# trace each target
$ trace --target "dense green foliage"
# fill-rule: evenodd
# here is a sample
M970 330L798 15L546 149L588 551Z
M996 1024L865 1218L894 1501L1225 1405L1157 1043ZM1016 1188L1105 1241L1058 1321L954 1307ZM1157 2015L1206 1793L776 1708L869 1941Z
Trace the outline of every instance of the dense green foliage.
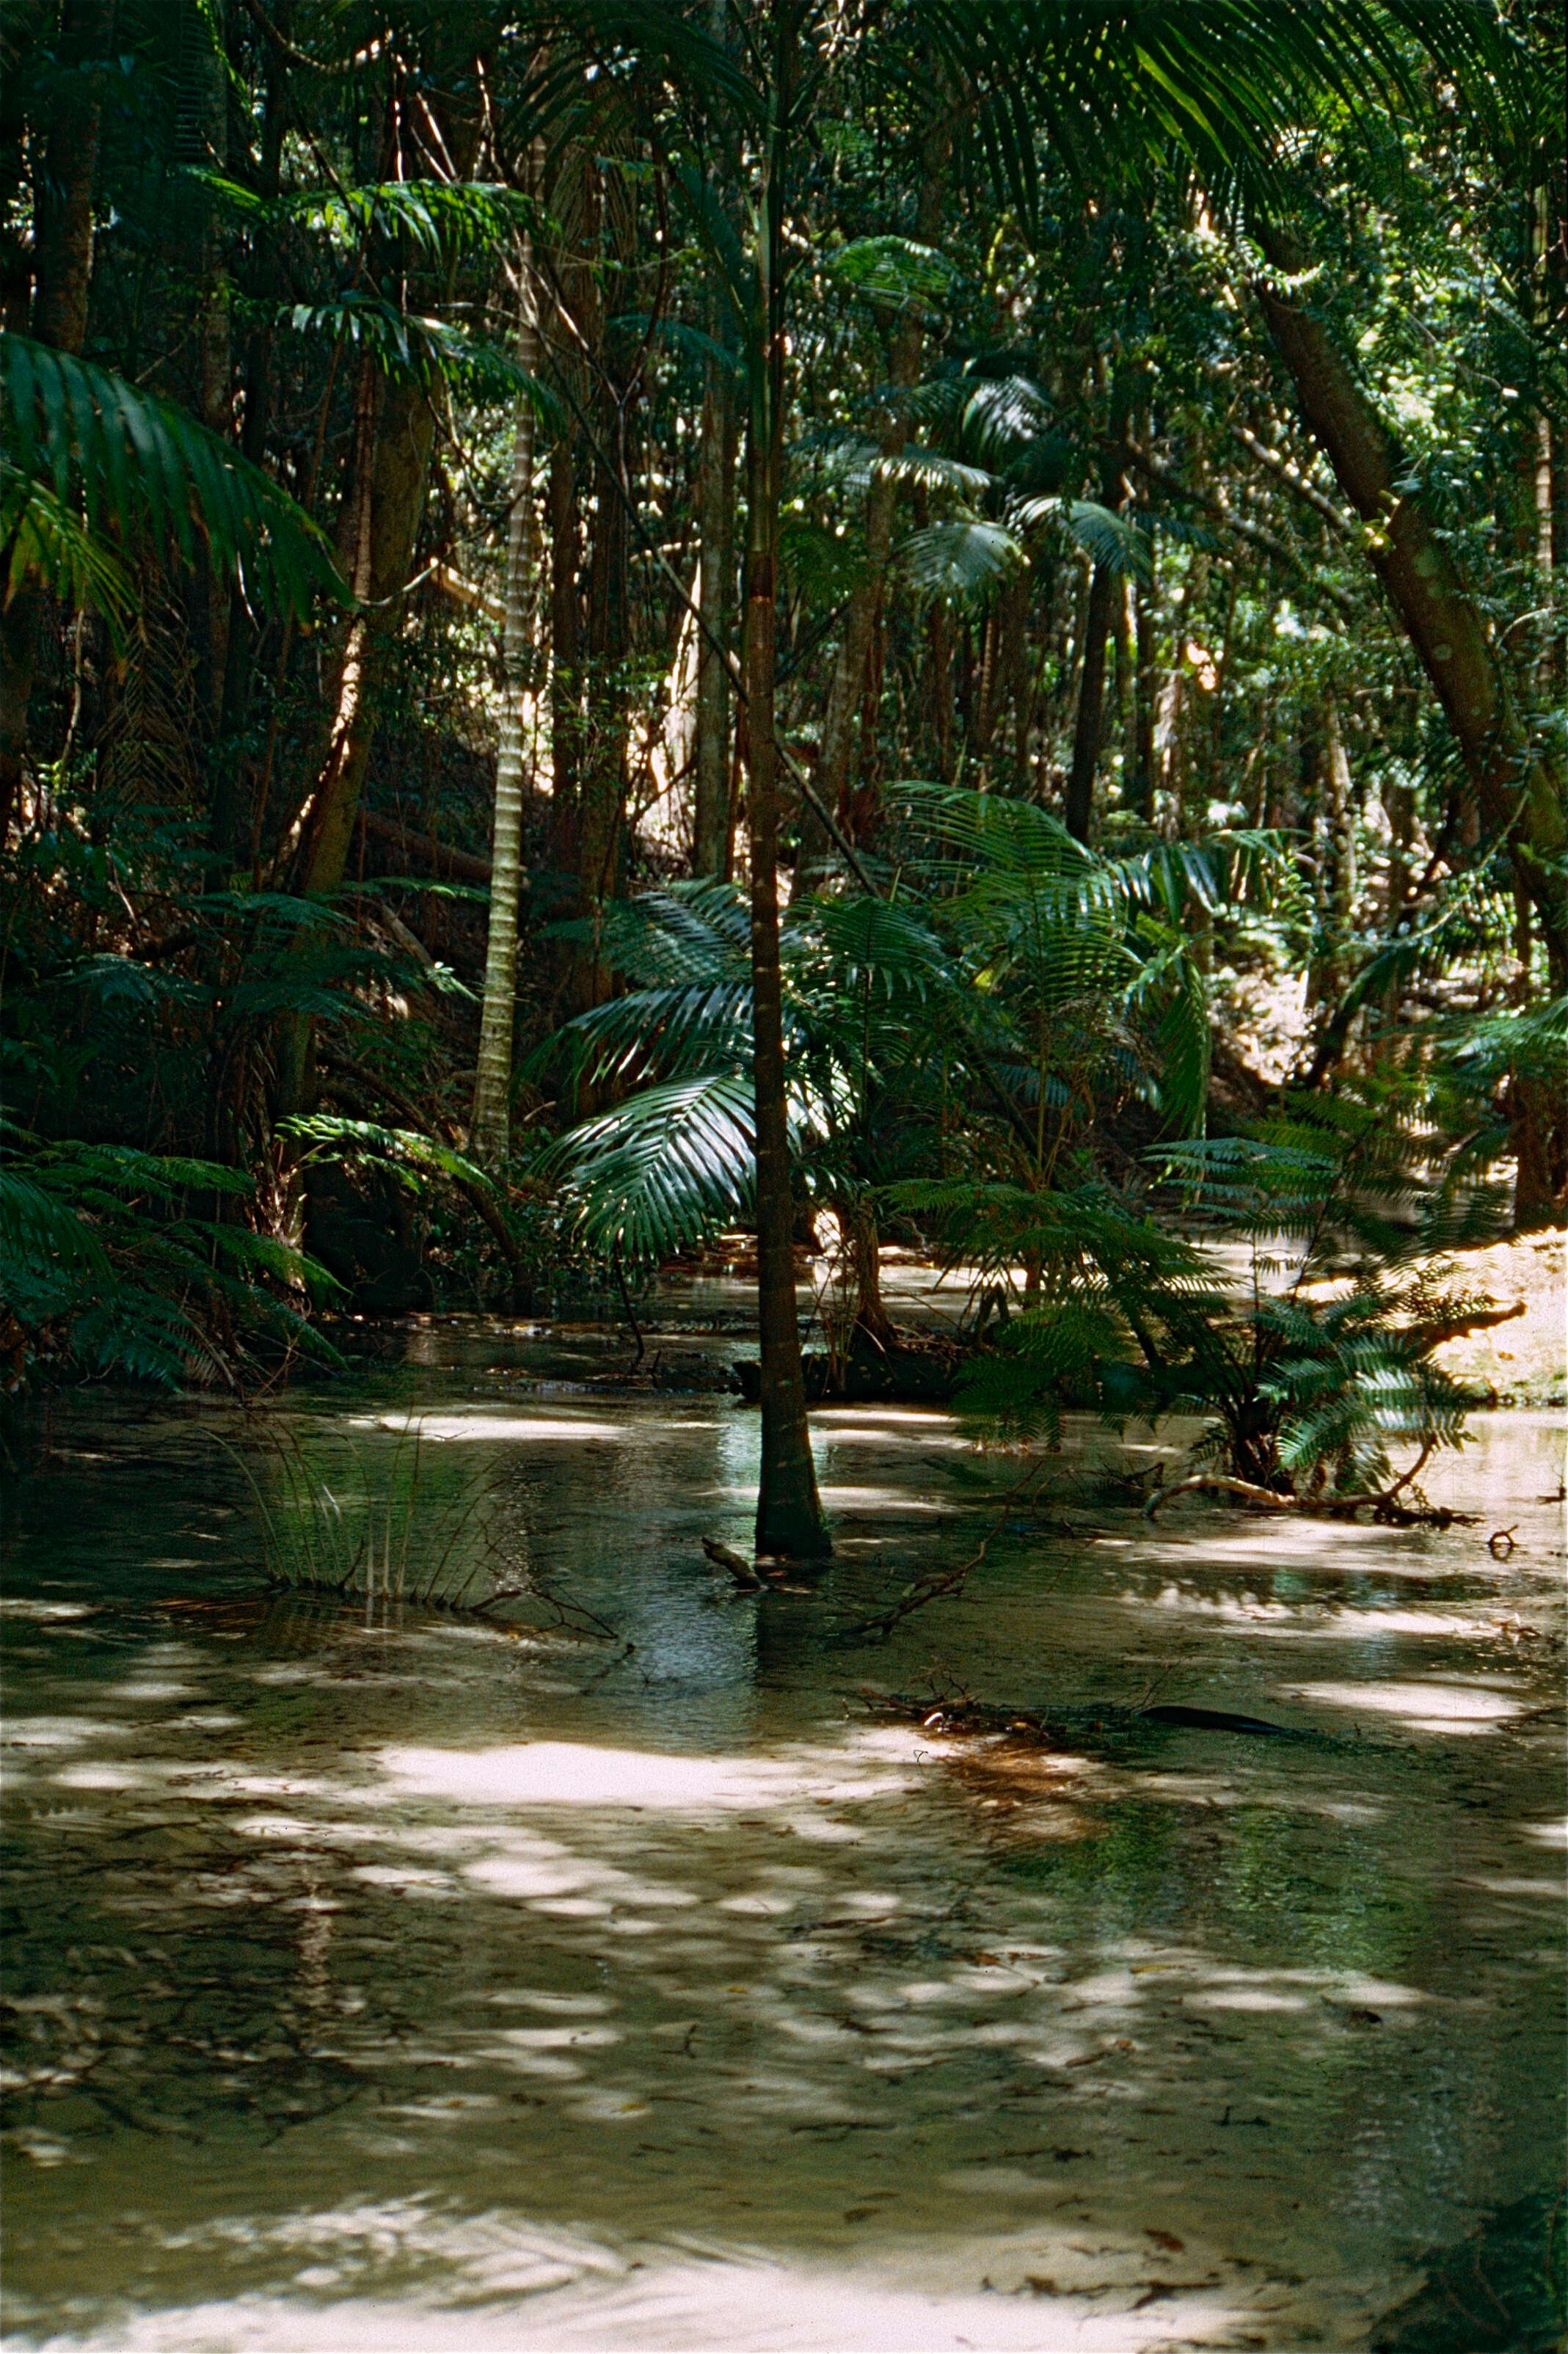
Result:
M1427 1363L1430 1333L1459 1314L1401 1270L1426 1251L1565 1204L1563 437L1568 428L1560 13L1424 0L1184 0L1042 13L908 0L888 16L588 0L570 9L21 0L0 47L0 337L5 1317L16 1382L80 1372L224 1381L321 1338L323 1310L548 1299L752 1215L759 745L778 754L788 1121L800 1214L832 1210L873 1330L882 1232L960 1257L1017 1307L972 1395L999 1416L1202 1410L1242 1477L1377 1488L1394 1438L1449 1439L1465 1403ZM520 907L508 1158L471 1148L485 951L491 895ZM758 696L758 582L767 578L771 721ZM1419 600L1445 566L1445 644Z

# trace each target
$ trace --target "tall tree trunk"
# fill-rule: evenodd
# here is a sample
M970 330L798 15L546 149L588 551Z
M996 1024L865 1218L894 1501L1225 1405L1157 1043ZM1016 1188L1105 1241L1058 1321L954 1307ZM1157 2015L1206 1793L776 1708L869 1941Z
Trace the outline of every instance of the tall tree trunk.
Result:
M580 506L572 444L563 434L551 453L548 490L551 618L551 688L552 860L558 872L575 869L578 786L582 740L581 611L578 584Z
M52 104L40 169L35 167L36 232L32 333L39 341L73 354L83 350L93 251L92 205L100 137L101 108L97 74L106 66L113 23L113 0L62 0L58 37L60 86Z
M232 403L230 306L215 205L209 192L194 179L184 184L187 268L196 291L198 414L207 429L225 440L230 435ZM188 171L228 173L228 89L224 0L184 0L180 20L177 150L181 164ZM207 735L216 738L221 721L231 591L199 545L189 592L197 700Z
M344 874L420 517L436 419L428 393L409 378L386 380L373 355L360 362L353 466L340 546L340 563L357 604L344 632L336 669L326 753L311 796L292 832L294 887L305 896L331 894L341 885ZM280 1063L277 1108L283 1114L306 1108L311 1090L312 1024L302 1018L289 1024Z
M694 781L692 864L694 875L718 877L727 875L731 862L730 687L728 667L735 563L735 481L736 429L735 389L730 369L715 358L706 363L696 484L700 578L694 736Z
M422 510L435 425L434 411L426 389L408 378L384 382L375 358L366 359L356 445L355 504L357 530L352 585L363 609L349 623L340 663L327 757L316 783L299 868L299 886L307 896L333 891L343 882L389 656L401 619L401 606Z
M58 38L63 86L53 105L47 139L33 150L35 232L31 333L38 341L79 355L85 339L93 252L92 209L101 115L96 72L112 36L113 0L63 0ZM28 741L28 716L43 607L36 590L24 586L0 610L0 840L17 811ZM10 239L5 324L26 327L24 302L26 258ZM18 164L24 126L16 124Z
M1074 762L1066 774L1066 831L1086 846L1095 825L1095 771L1099 766L1099 743L1104 736L1104 669L1118 601L1125 618L1128 601L1120 565L1096 565L1083 622L1083 661L1078 668L1078 711L1074 721ZM1111 390L1111 413L1107 420L1107 458L1099 470L1099 502L1118 516L1128 493L1122 446L1128 437L1128 404Z
M1338 705L1331 695L1325 698L1307 727L1303 748L1304 797L1310 796L1317 870L1316 939L1308 976L1306 1012L1309 1028L1319 1032L1338 1004L1349 981L1349 948L1356 887L1355 808L1351 779Z
M570 947L565 979L566 998L572 1012L584 1012L604 1000L610 979L597 941L599 908L616 888L628 782L630 610L630 466L628 417L632 390L611 377L611 325L634 229L612 162L576 144L568 149L551 192L551 207L564 229L552 266L556 306L552 356L572 408L587 425L590 499L585 502L571 445L557 446L551 481L555 676L552 742L556 807L553 854L557 870L571 880L570 913L593 927L588 937ZM585 562L579 564L579 522L587 521Z
M39 607L37 592L26 588L17 590L0 610L0 843L15 821L21 822L21 787L29 735L29 707L32 693Z
M1271 279L1262 279L1256 292L1276 347L1293 382L1302 415L1330 462L1342 491L1366 526L1362 544L1450 721L1481 822L1507 848L1540 919L1555 990L1568 986L1568 880L1562 866L1568 839L1562 774L1531 745L1518 717L1498 652L1488 638L1485 619L1418 494L1399 490L1408 468L1395 439L1361 387L1327 324ZM1298 269L1299 260L1282 236L1264 240L1270 264L1281 273Z
M927 668L929 695L929 716L937 748L938 775L943 785L952 785L956 771L953 741L954 695L952 675L952 613L945 605L934 602L926 620L929 659Z
M1155 610L1157 590L1152 579L1150 584L1132 583L1134 661L1132 710L1128 752L1129 781L1126 796L1129 806L1146 821L1152 819L1156 761L1155 736L1158 693Z
M227 750L214 764L208 838L217 876L220 879L238 863L249 840L256 817L257 782L238 741L246 729L264 623L250 612L240 581L229 586L219 736ZM274 398L274 334L267 306L279 296L282 281L271 239L259 238L252 252L253 285L261 297L262 313L246 336L242 374L241 452L252 464L264 467ZM283 141L290 112L287 63L277 46L265 44L267 79L257 180L261 196L270 200L280 195ZM286 39L291 27L292 0L274 0L271 15L274 28Z
M1187 653L1192 628L1207 597L1210 573L1209 552L1201 548L1191 553L1174 621L1171 666L1159 696L1155 717L1153 750L1156 779L1165 805L1160 812L1162 828L1171 839L1182 838L1192 801L1191 777L1192 695L1194 683Z
M599 921L604 900L614 896L621 856L628 783L630 611L630 541L628 504L621 488L601 468L597 486L589 575L587 745L580 778L577 852L577 913L594 926L590 938L578 944L573 958L570 995L573 1011L583 1012L603 1002L610 990L610 974L599 947Z
M865 564L848 599L812 775L816 801L846 830L853 820L852 795L868 678L872 666L894 537L898 487L895 481L879 472L867 490L864 510ZM905 396L919 383L925 345L925 319L918 304L906 304L890 338L889 376L892 396L876 427L882 459L898 457L909 438ZM948 142L944 129L932 128L921 143L922 175L915 236L927 243L939 232ZM796 890L809 888L832 870L835 854L826 825L808 802L801 813Z
M1102 732L1107 645L1112 620L1113 598L1121 587L1119 575L1103 563L1095 564L1086 610L1073 755L1065 792L1065 818L1068 832L1086 846L1091 840L1094 790Z
M758 344L751 353L747 441L748 527L745 648L753 989L761 1458L756 1541L758 1553L798 1559L824 1557L832 1549L817 1489L805 1404L793 1258L793 1214L787 1119L778 896L778 758L776 736L777 558L782 484L785 389L784 176L799 37L798 0L777 0L768 37L775 51L768 143L763 164L756 254Z
M508 1153L524 776L533 755L538 664L535 644L539 545L534 483L537 414L530 392L519 397L514 424L502 665L502 704L496 776L485 974L471 1140L473 1154L485 1166L501 1167ZM525 233L520 242L518 365L532 378L539 374L540 341L532 238Z
M1568 1193L1568 1121L1558 1088L1548 1079L1516 1069L1510 1076L1507 1094L1510 1143L1515 1161L1514 1218L1517 1226L1531 1226L1560 1215ZM1554 496L1552 429L1544 398L1538 392L1529 469L1534 562L1542 582L1540 603L1550 612L1554 557ZM1548 187L1542 180L1531 191L1531 315L1543 350L1550 346L1547 270L1550 247ZM1534 684L1539 703L1548 708L1557 697L1562 677L1561 642L1549 630L1541 633ZM1531 907L1524 891L1515 885L1519 901L1517 927L1519 955L1518 1003L1527 1006L1532 991Z
M52 31L56 12L49 0L16 0L5 11L5 47L12 63L9 70L0 71L0 328L27 334L36 246L25 230L30 143L32 165L36 173L39 155L29 136L27 75L22 69L23 61L36 53L48 27Z

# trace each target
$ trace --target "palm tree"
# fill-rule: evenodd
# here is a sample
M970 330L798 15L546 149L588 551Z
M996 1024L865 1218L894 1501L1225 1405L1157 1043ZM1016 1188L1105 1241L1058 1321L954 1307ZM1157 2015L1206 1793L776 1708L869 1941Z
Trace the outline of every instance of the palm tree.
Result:
M855 1284L855 1326L875 1347L891 1339L876 1278L877 1206L891 1181L923 1161L933 1171L947 1163L948 1105L983 1101L1000 1125L965 1142L964 1162L999 1167L1015 1193L1038 1201L1072 1182L1081 1138L1104 1097L1140 1094L1169 1134L1190 1135L1202 1126L1207 1071L1208 1004L1203 973L1181 919L1186 895L1214 902L1226 844L1182 845L1118 862L1089 854L1048 813L1020 800L927 790L908 791L906 873L931 885L930 896L906 882L895 902L850 896L793 900L779 930L788 1141L799 1189L836 1214ZM620 1099L564 1137L555 1154L591 1246L651 1265L756 1209L754 1002L746 900L734 885L678 883L606 911L600 948L623 981L623 992L569 1023L556 1041L594 1085Z
M827 1545L807 1434L793 1275L777 896L779 748L775 732L776 598L789 313L789 216L796 154L830 88L830 68L905 77L938 67L1015 204L1032 215L1042 139L1071 167L1136 169L1151 156L1183 158L1214 187L1264 206L1278 193L1276 146L1326 95L1351 104L1393 91L1418 104L1416 61L1423 44L1453 69L1489 69L1497 54L1486 16L1457 0L1325 0L1309 11L1280 7L1277 0L1099 0L1021 10L1005 0L911 0L895 38L880 16L850 25L810 0L732 0L722 37L706 0L546 0L535 20L543 69L533 99L542 126L568 91L564 58L590 63L606 107L640 113L737 322L746 396L747 541L743 683L747 763L763 1452L757 1531L761 1550L810 1556ZM726 148L729 184L746 191L744 235L714 200L703 162L715 141ZM572 76L569 103L581 105L581 82Z
M538 663L535 643L539 578L540 539L534 483L537 413L534 385L539 372L541 347L532 234L524 229L518 247L519 298L517 366L529 382L517 401L514 437L502 660L502 703L495 789L486 960L471 1141L480 1165L498 1169L505 1160L509 1145L514 1023L524 772L532 752Z

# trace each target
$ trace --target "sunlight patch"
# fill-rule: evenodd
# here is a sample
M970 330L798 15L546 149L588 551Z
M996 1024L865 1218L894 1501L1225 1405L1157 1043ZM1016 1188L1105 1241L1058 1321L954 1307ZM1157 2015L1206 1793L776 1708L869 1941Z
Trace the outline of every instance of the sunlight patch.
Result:
M439 1441L498 1440L512 1441L593 1441L620 1442L636 1436L632 1429L606 1421L558 1418L543 1416L524 1416L476 1414L434 1415L418 1418L418 1432L421 1440ZM351 1418L348 1427L404 1433L404 1424L397 1416L384 1416Z
M795 1805L808 1794L859 1798L894 1795L910 1787L908 1776L865 1768L884 1744L866 1738L859 1745L865 1766L852 1752L822 1753L802 1761L694 1756L546 1741L474 1752L400 1746L381 1751L379 1761L391 1777L406 1790L485 1806L601 1807L695 1812Z
M1297 1697L1330 1706L1396 1717L1417 1730L1455 1734L1484 1733L1523 1712L1524 1702L1473 1686L1414 1679L1404 1682L1317 1683L1298 1687Z

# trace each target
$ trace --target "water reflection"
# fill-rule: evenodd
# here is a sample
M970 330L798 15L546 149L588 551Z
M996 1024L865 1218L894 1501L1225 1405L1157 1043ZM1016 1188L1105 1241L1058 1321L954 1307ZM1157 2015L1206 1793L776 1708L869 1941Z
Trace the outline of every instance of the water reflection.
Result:
M943 1416L825 1416L817 1433L824 1478L845 1500L839 1560L810 1594L755 1599L717 1592L697 1540L743 1541L757 1425L740 1406L579 1400L527 1407L437 1371L420 1375L433 1458L477 1465L514 1559L613 1630L613 1641L519 1604L484 1621L265 1596L239 1489L179 1418L111 1427L73 1484L74 1516L40 1483L14 1529L6 1755L16 1909L8 2027L11 2327L16 2343L204 2347L1353 2345L1417 2283L1412 2259L1503 2199L1534 2193L1560 2162L1563 1783L1556 1700L1549 1430L1523 1418L1489 1427L1476 1481L1531 1547L1497 1565L1485 1533L1276 1529L1194 1510L1179 1529L1096 1506L1077 1540L1023 1526L961 1600L909 1620L893 1645L845 1651L822 1640L954 1545L989 1507L945 1462L1008 1486L1016 1467L973 1465ZM860 1682L1069 1708L1170 1699L1265 1714L1321 1734L1299 1745L1154 1727L1070 1755L951 1740L867 1714ZM393 1446L410 1402L406 1385L303 1418L310 1445Z

